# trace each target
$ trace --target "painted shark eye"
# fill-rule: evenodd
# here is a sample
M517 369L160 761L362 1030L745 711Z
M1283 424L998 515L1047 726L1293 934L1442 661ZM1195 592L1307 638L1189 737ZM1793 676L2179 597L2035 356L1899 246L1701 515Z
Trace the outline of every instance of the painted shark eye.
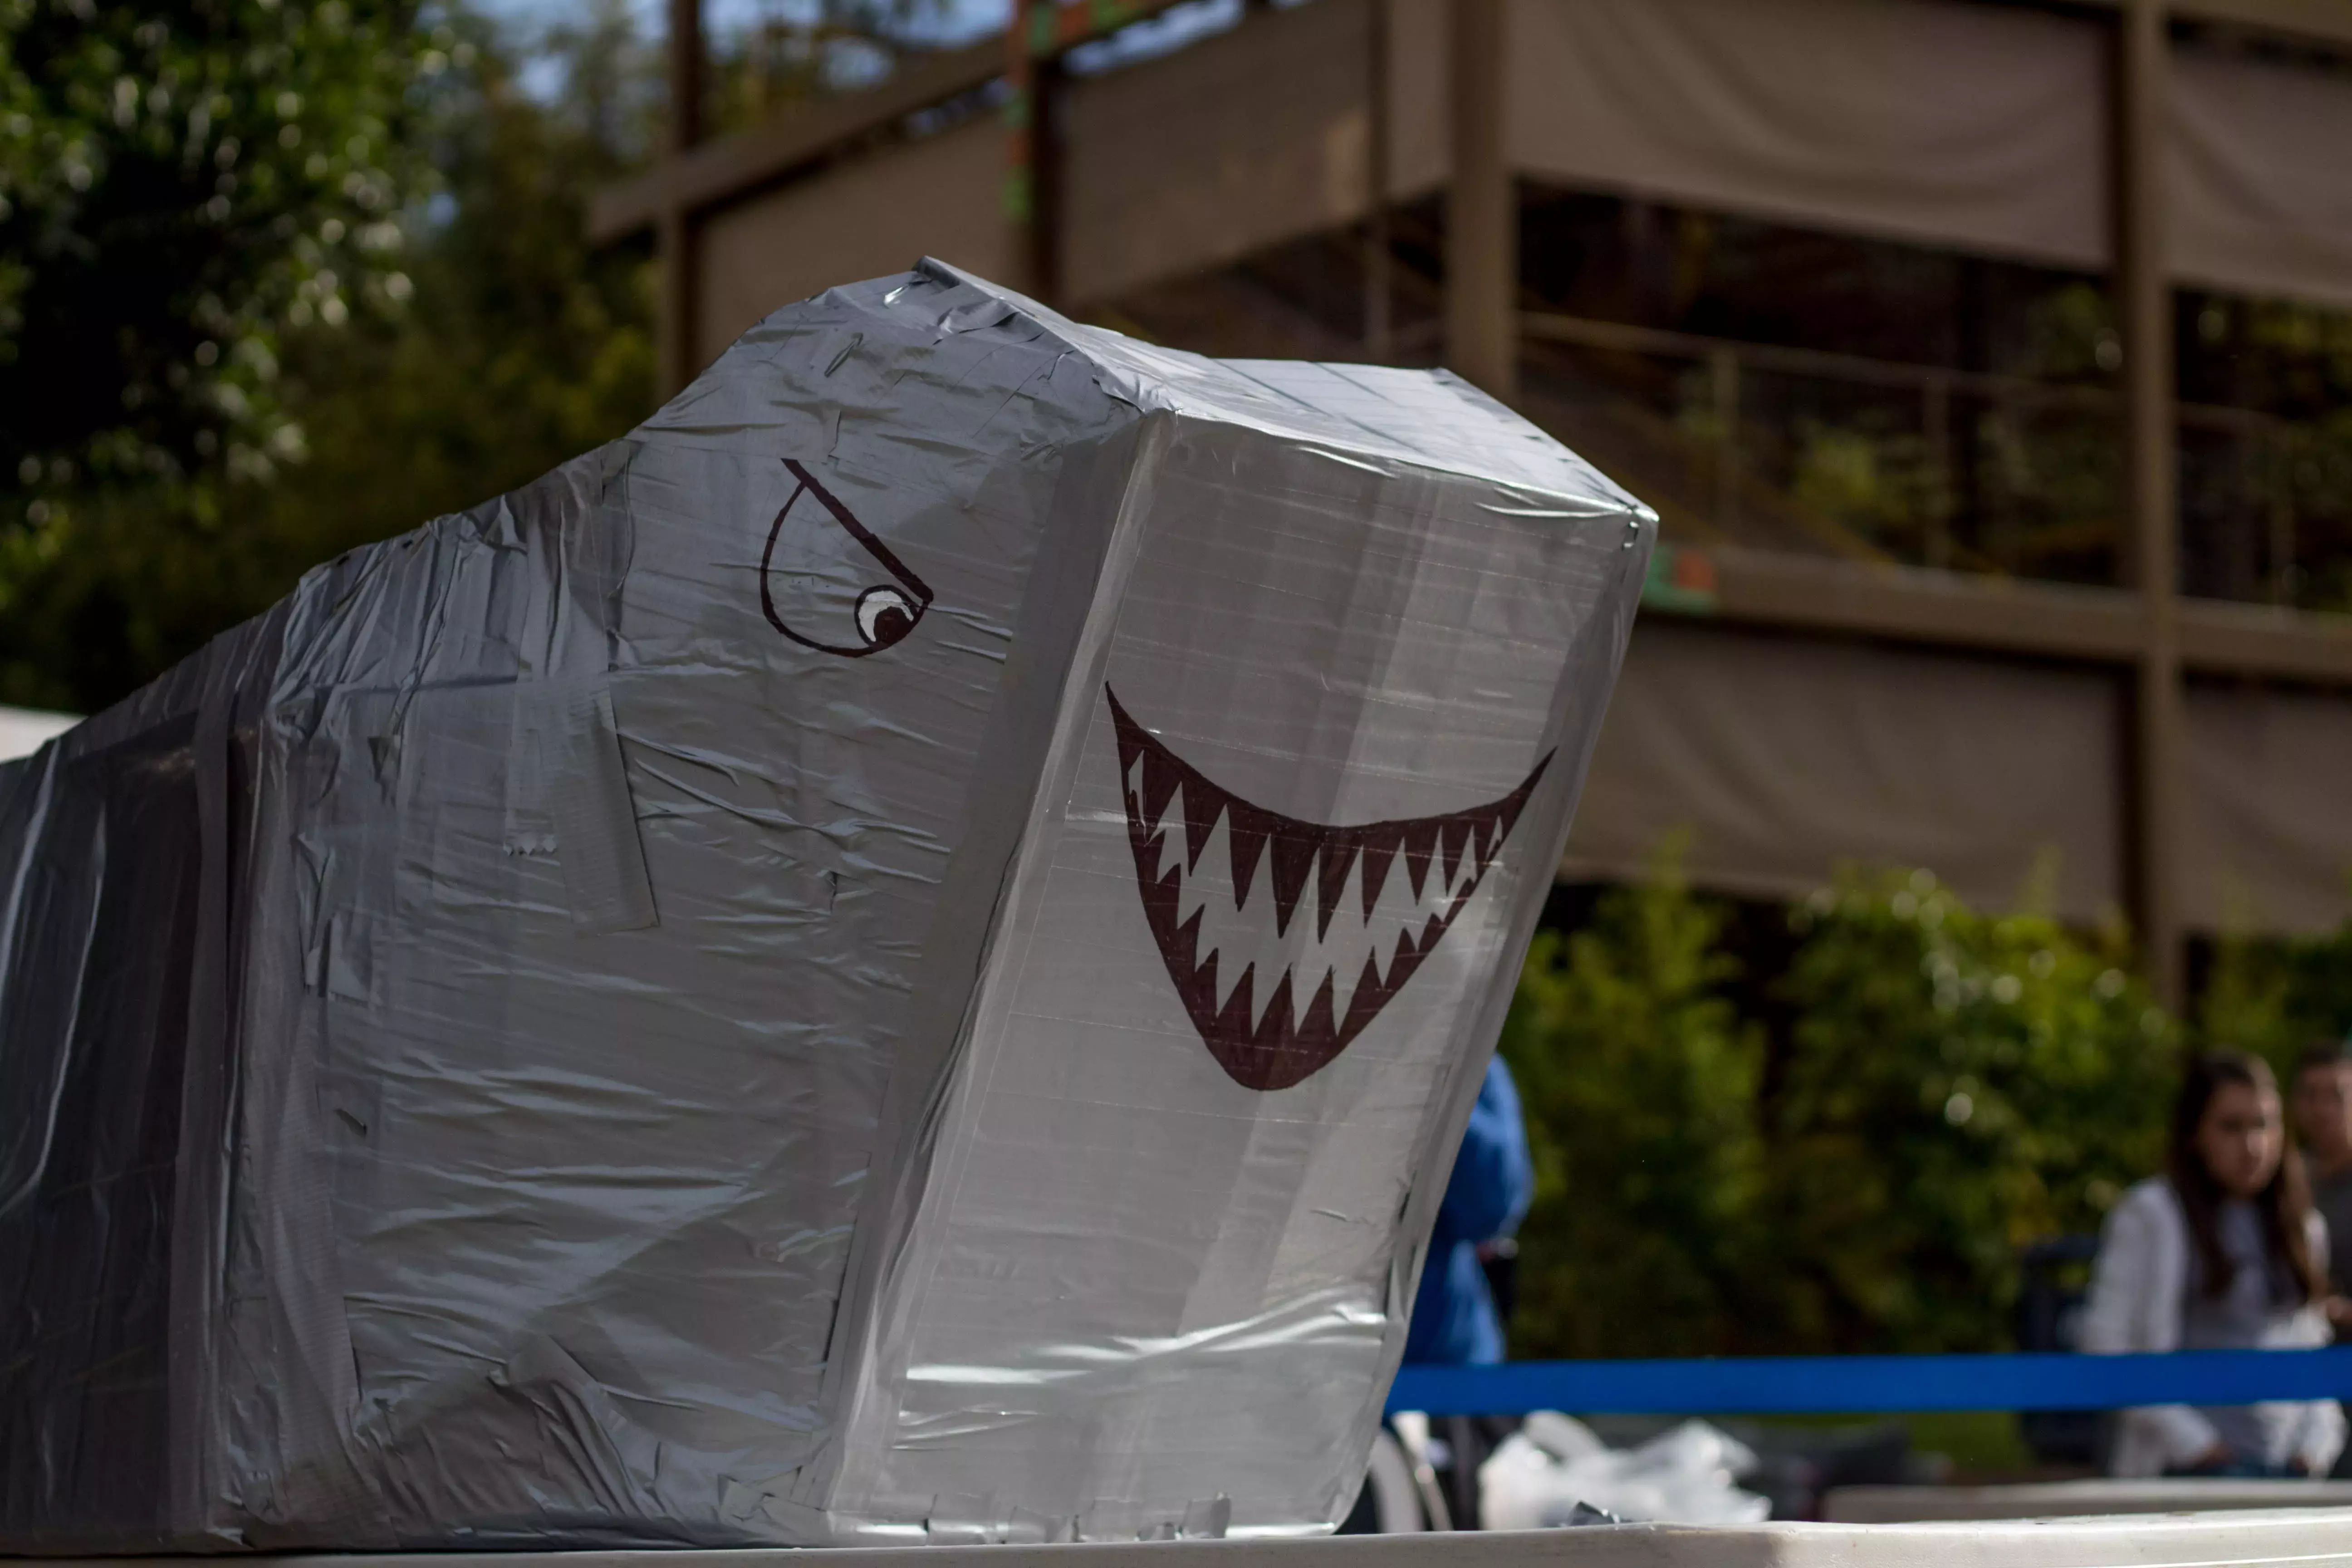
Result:
M870 648L886 647L903 638L912 628L921 611L905 594L895 586L879 585L867 589L857 600L855 617L859 633Z
M933 600L930 589L798 461L783 460L795 487L774 518L761 564L761 605L768 621L784 637L803 647L844 658L863 657L891 647L910 634Z

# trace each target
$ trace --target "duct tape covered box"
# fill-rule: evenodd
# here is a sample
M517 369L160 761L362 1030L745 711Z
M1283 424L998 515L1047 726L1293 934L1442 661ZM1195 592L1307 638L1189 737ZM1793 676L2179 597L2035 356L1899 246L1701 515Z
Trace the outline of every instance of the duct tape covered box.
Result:
M779 310L638 431L503 499L315 569L287 601L0 775L0 1541L12 1551L1099 1539L1328 1530L1360 1479L1436 1205L1561 847L1654 543L1654 517L1534 427L1443 373L1196 358L1077 326L940 264Z

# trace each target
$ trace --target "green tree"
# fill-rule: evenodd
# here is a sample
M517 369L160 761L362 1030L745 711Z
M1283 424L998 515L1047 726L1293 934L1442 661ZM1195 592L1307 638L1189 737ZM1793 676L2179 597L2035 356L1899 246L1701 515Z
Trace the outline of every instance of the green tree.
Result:
M1691 893L1666 858L1643 883L1607 892L1578 931L1538 933L1500 1042L1523 1091L1538 1190L1521 1236L1520 1291L1511 1345L1521 1357L1986 1350L2008 1343L2021 1248L2048 1235L2093 1231L2126 1184L2156 1170L2175 1068L2175 1026L2127 970L2121 933L2082 935L2043 916L1973 913L1924 872L1855 877L1790 911L1795 955L1767 988L1745 984L1727 946L1729 906Z
M292 588L302 571L356 543L385 536L498 493L628 427L651 408L650 273L642 252L592 252L583 237L591 193L640 155L659 105L650 52L639 47L615 0L545 45L507 38L481 18L454 12L393 43L416 54L416 81L402 130L435 177L410 179L397 226L399 268L352 297L368 309L326 308L352 290L350 272L321 292L328 237L348 245L357 233L332 205L303 209L287 266L299 269L314 239L320 260L273 312L257 303L251 343L213 362L267 364L269 404L281 420L260 462L239 464L192 436L189 460L143 482L72 474L23 509L13 531L0 508L0 700L95 710ZM534 96L518 79L527 63L555 82L555 92ZM239 406L259 420L258 394Z
M1752 1209L1759 1166L1756 1099L1762 1058L1761 1032L1739 1018L1720 990L1734 968L1719 946L1721 908L1689 892L1668 858L1648 883L1606 893L1588 927L1570 935L1545 931L1535 941L1499 1045L1524 1096L1538 1176L1537 1196L1521 1232L1521 1306L1512 1323L1513 1353L1527 1357L1696 1353L1734 1350L1746 1342L1741 1305L1754 1281Z
M0 701L94 710L291 589L302 571L346 549L485 500L627 429L653 408L652 267L642 247L593 250L584 237L593 191L645 162L667 113L659 51L636 36L626 0L593 0L539 33L497 26L460 0L434 0L419 21L404 0L170 0L100 12L94 0L0 0L0 384L18 411L47 405L0 430ZM785 54L760 66L743 38L721 37L712 72L718 109L753 67L765 70L757 105L866 81L919 43L937 0L824 0L806 25L760 35Z
M2315 1040L2352 1038L2352 921L2330 933L2286 938L2228 937L2219 943L2198 1007L2198 1035L2205 1045L2251 1050L2266 1058L2285 1082L2302 1048Z
M62 525L92 488L175 479L211 469L262 477L303 447L276 375L289 329L347 320L355 302L395 303L406 291L397 220L420 166L406 149L411 89L423 66L405 5L395 0L170 0L131 7L79 0L0 0L0 482L11 487L0 512L21 550L26 531Z
M1781 1275L1776 1291L1785 1349L1955 1351L1994 1349L2005 1342L2021 1247L2042 1235L2094 1229L2123 1185L2155 1170L2173 1076L2173 1025L2128 971L2120 935L2086 940L2044 916L1975 914L1924 872L1853 879L1796 911L1804 941L1780 989L1798 1014L1768 1125L1767 1195L1758 1213Z
M597 188L625 172L647 143L659 100L639 88L653 68L618 0L607 0L587 26L571 25L531 51L472 21L467 68L448 73L428 127L440 175L436 207L415 225L415 299L399 318L303 338L289 357L289 377L310 389L311 460L282 477L268 497L256 542L272 555L271 597L290 585L293 574L353 543L386 536L505 491L633 426L654 408L653 266L642 249L593 250L585 240L588 202ZM523 65L555 73L560 86L543 98L521 86Z

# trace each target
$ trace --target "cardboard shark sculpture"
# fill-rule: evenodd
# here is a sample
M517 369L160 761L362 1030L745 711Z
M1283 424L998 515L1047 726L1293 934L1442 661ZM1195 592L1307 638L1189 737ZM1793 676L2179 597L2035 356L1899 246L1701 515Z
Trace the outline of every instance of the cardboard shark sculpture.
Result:
M1322 1531L1349 1508L1394 1366L1433 1213L1556 861L1633 616L1655 518L1562 447L1442 372L1200 359L1086 328L933 262L778 310L639 430L507 497L319 567L286 602L0 775L0 1539L8 1550L1037 1540Z

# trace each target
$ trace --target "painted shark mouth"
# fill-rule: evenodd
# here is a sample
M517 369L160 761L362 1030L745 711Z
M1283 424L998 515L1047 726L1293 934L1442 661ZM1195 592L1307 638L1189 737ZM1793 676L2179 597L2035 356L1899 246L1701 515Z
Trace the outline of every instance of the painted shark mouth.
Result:
M1298 1084L1346 1048L1415 973L1476 889L1551 759L1548 752L1517 788L1494 802L1445 815L1340 827L1306 821L1255 805L1214 784L1135 722L1106 686L1117 736L1126 815L1144 912L1171 979L1209 1052L1233 1079L1252 1089L1275 1090Z

